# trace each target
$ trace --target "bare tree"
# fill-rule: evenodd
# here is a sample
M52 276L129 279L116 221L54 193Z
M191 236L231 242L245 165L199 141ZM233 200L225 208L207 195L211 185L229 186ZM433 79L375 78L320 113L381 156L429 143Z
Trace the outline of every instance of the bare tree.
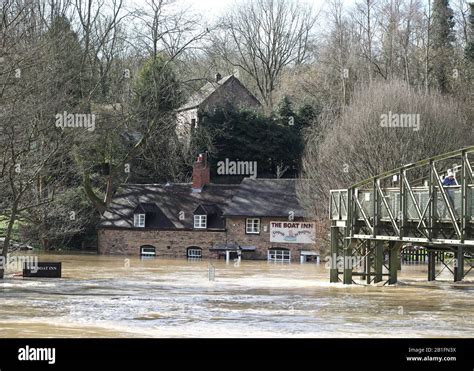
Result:
M209 31L209 26L202 22L202 20L188 8L179 7L174 0L147 0L144 5L136 9L133 13L136 27L134 39L141 50L145 50L146 54L155 58L161 53L165 53L170 60L174 59L183 52L188 49L195 46L196 42L202 39Z
M362 51L363 51L363 55L367 62L367 74L370 82L372 79L374 65L377 71L383 75L382 71L376 62L373 53L373 42L375 31L374 26L375 0L362 0L356 3L355 19L361 28L363 41L364 41Z
M279 79L285 67L292 64L297 65L306 62L310 57L310 50L313 40L312 28L315 24L317 17L311 8L290 0L258 0L254 1L245 1L236 5L220 22L222 33L215 36L213 45L218 51L221 56L234 66L251 76L254 81L267 109L271 111L274 105L273 94L278 85Z
M321 132L320 126L315 127L307 133L306 151L303 160L304 176L300 195L311 214L315 216L327 215L329 189L345 188L354 183L411 162L460 148L471 144L473 139L467 107L452 98L444 97L437 93L426 94L423 90L410 87L404 82L393 80L389 82L374 82L370 85L364 84L357 89L352 102L341 115L326 114L321 119L325 132ZM382 124L382 115L412 114L413 124L402 127L390 126Z

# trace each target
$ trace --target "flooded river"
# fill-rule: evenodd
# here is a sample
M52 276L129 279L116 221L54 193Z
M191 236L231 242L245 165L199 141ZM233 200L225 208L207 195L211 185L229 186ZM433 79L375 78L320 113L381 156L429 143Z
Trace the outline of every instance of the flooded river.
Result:
M474 333L474 274L466 281L454 284L450 275L441 276L444 282L426 283L427 265L403 266L399 286L381 287L357 285L328 284L328 271L323 264L277 264L243 260L239 266L221 261L211 261L215 268L215 281L209 280L208 261L125 259L121 257L86 255L49 255L41 254L38 261L63 261L63 279L8 278L0 283L0 337L472 337Z

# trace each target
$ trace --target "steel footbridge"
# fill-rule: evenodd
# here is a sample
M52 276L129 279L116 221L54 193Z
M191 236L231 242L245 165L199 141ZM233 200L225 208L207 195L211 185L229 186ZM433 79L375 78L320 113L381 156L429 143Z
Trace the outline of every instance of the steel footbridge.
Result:
M330 191L331 250L330 282L356 283L356 278L368 284L374 283L395 284L397 280L397 273L401 266L400 257L403 250L410 248L424 249L428 267L428 281L434 281L441 271L450 271L455 281L461 281L472 270L472 258L474 254L474 179L472 163L474 163L474 146L472 146L405 165L355 184L346 189ZM443 185L443 178L449 172L454 172L457 185L447 186ZM445 257L437 271L436 257L441 253Z

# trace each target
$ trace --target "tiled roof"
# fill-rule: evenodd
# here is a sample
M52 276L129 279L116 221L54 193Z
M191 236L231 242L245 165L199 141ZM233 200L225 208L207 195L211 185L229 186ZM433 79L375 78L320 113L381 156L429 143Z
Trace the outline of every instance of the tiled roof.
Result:
M304 217L304 211L298 200L296 192L296 179L259 179L245 178L242 182L237 192L234 196L232 200L223 211L224 216L249 216L264 217L262 216L287 217L292 210L295 217Z
M218 82L214 81L213 82L209 81L205 85L192 95L185 104L178 109L178 111L181 111L197 107L200 105L209 97L220 87L226 83L235 76L229 75L224 77L220 80Z
M206 185L201 192L193 192L190 184L179 183L170 185L154 184L129 184L121 186L114 197L109 209L104 213L97 228L133 228L133 214L139 204L146 205L146 209L150 209L150 204L154 204L159 211L154 214L158 219L149 227L171 229L192 229L194 221L194 212L199 205L215 205L216 210L223 209L230 200L238 187L238 185L222 185L214 184ZM213 224L207 226L211 229L222 229L224 226L223 219L219 216L210 220ZM181 211L184 216L183 220L179 219Z
M205 185L202 192L193 192L191 184L183 183L167 185L157 184L130 184L120 187L109 208L101 218L98 228L133 228L133 214L138 209L150 214L146 221L146 228L171 229L193 229L194 214L197 209L205 211L208 216L208 229L223 229L225 225L223 216L274 217L288 217L292 211L295 217L304 217L304 211L299 202L296 193L296 179L258 179L245 178L240 185L216 184ZM184 218L180 218L181 211Z

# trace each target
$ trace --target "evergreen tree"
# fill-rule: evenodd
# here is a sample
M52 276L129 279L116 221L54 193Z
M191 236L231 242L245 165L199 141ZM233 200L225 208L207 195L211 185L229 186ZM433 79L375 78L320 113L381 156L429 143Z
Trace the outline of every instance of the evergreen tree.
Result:
M183 96L180 84L170 62L161 55L154 59L150 59L144 66L140 72L134 86L134 112L139 121L138 126L141 137L145 139L139 155L134 160L132 164L133 171L130 181L141 183L155 183L179 180L184 166L184 159L181 151L182 147L179 143L176 133L176 122L174 112L183 102Z
M214 177L216 177L217 163L226 159L233 161L257 161L258 177L271 177L280 176L284 173L284 177L293 177L297 175L299 161L303 150L303 143L302 136L296 125L289 124L289 117L294 117L296 123L298 119L291 106L291 102L287 99L282 102L278 113L280 117L264 115L253 111L243 110L238 110L232 107L221 109L211 113L202 113L200 120L201 125L193 134L195 141L201 137L212 138L212 147L203 142L199 144L195 142L195 147L209 150L211 165ZM235 182L236 178L229 180Z
M78 106L82 97L82 88L85 88L86 82L86 78L78 73L81 67L81 60L83 56L83 50L76 34L71 27L70 21L65 16L57 16L52 21L51 27L45 35L44 39L44 43L48 57L49 63L47 67L43 72L49 76L51 90L43 93L49 94L49 98L54 101L58 101L58 93L61 92L64 97L67 97L67 101L61 103L66 105L65 110Z
M433 62L433 69L438 89L443 93L449 92L449 82L452 70L453 44L455 40L454 25L455 24L453 11L449 5L449 0L434 0L433 4L432 21Z
M293 108L293 104L289 98L288 96L284 96L284 97L280 103L278 109L278 113L281 118L284 118L289 119L293 117L294 118L295 117L295 113Z
M469 38L465 51L466 60L471 63L474 63L474 2L473 2L469 4L470 6L470 13L471 13L469 17L470 27Z
M179 107L182 102L183 96L180 88L180 84L170 62L160 55L155 59L151 59L145 63L139 74L134 86L135 104L137 114L144 119L158 121L163 114L168 113Z
M297 124L300 129L308 128L310 126L315 123L315 122L318 118L318 117L321 112L321 108L318 106L315 107L309 104L303 104L298 110L298 119Z

